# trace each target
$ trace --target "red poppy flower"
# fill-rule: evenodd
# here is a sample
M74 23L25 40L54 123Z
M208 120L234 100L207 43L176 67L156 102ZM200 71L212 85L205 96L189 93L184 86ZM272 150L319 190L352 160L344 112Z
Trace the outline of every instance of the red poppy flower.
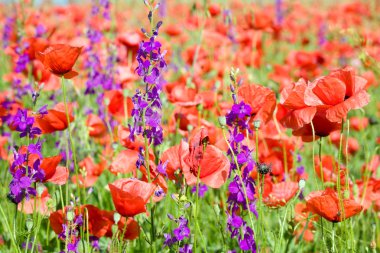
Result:
M203 128L196 130L192 137L189 144L183 141L181 143L181 148L180 146L182 170L188 185L193 185L197 183L198 169L199 171L199 178L201 182L212 188L218 188L222 186L227 179L229 171L229 161L222 151L212 145L207 145L208 141L207 130Z
M55 109L49 109L47 115L43 115L41 116L39 115L35 117L35 121L36 127L40 128L43 134L53 133L53 132L57 131L61 131L65 130L68 126L67 117L65 112L65 108L63 103L59 103L53 108ZM71 114L70 109L69 107L69 118L71 123L74 119L74 118Z
M119 153L114 159L111 164L109 169L112 173L116 174L121 173L129 173L133 172L133 174L136 170L136 163L138 159L139 155L139 152L135 150L127 149L129 150L124 150Z
M105 161L103 158L97 165L94 161L92 157L86 157L86 158L82 160L79 164L79 168L85 171L85 176L81 175L76 175L72 176L71 180L75 183L77 182L77 178L79 181L79 186L87 188L93 186L96 182L99 177L102 173L105 168Z
M38 54L38 52L43 52L49 45L48 41L46 39L40 38L29 38L28 41L29 46L27 50L28 55L30 60L34 60L36 58L36 54Z
M294 182L284 182L286 181L274 184L270 182L266 182L265 184L269 183L271 187L267 188L267 191L263 193L263 203L269 207L273 207L274 208L284 206L295 196L298 190L298 183Z
M221 8L219 4L215 3L211 3L208 8L208 10L210 14L212 17L217 16L221 13Z
M43 215L49 215L50 211L47 204L47 201L51 199L50 195L48 192L47 188L45 188L42 193L41 196L35 197L29 199L19 203L18 206L18 210L21 211L26 214L33 214L34 212L35 211Z
M9 140L7 136L0 136L0 158L3 160L7 160L8 156L8 151L6 149L6 144L10 143L9 142ZM0 125L1 127L1 123Z
M380 155L374 155L371 160L368 164L364 164L361 169L362 173L365 174L367 170L368 171L369 171L371 176L374 178L380 177L378 176L380 164Z
M348 67L331 72L329 75L317 79L305 90L305 104L312 106L321 106L326 107L326 119L332 122L341 122L346 116L349 111L353 109L357 109L361 108L369 103L370 98L365 88L367 81L363 78L355 75L355 70L351 67Z
M280 103L283 107L287 109L285 116L281 119L281 123L286 127L296 130L311 122L317 111L316 107L312 107L305 104L304 99L304 94L307 87L307 84L304 79L300 79L298 82L293 84L289 87L282 90L281 95Z
M89 135L92 137L102 137L107 131L107 129L102 119L98 116L94 114L89 114L87 118L86 123L87 126L89 131Z
M313 232L314 226L312 220L316 220L317 219L313 218L307 222L310 213L307 208L305 203L297 203L295 206L295 216L294 218L297 223L300 224L294 232L294 235L296 235L298 240L302 234L304 234L303 235L302 239L308 242L312 242L314 238L314 236Z
M114 224L114 218L113 218L115 211L110 211L102 210L92 205L83 205L85 206L78 207L73 211L77 214L81 213L86 221L88 218L88 225L89 233L99 238L104 236L107 237L113 237L112 227ZM129 217L130 218L121 217L120 221L117 223L119 232L124 234L124 239L132 240L137 238L139 234L140 229L138 224L133 218ZM63 210L58 210L58 211L51 213L49 218L51 226L53 230L56 234L60 234L62 231L62 225L64 221ZM88 213L88 217L84 216Z
M36 52L36 58L41 61L44 65L46 69L47 69L54 74L58 76L62 76L67 79L70 79L79 74L72 69L80 54L83 47L73 47L68 45L62 44L55 44L49 46L42 52Z
M344 155L350 154L354 154L359 150L360 146L358 140L352 137L347 138L347 137L343 135L342 137L342 141L343 153ZM339 149L341 139L341 135L339 130L337 130L330 133L330 138L332 143ZM347 145L347 149L346 151L346 147Z
M171 147L164 151L162 155L161 159L163 163L167 162L166 171L167 175L170 180L174 180L176 179L175 174L181 167L180 153L181 151L181 145L177 145L172 147Z
M119 179L109 185L110 191L112 196L113 202L118 213L119 213L123 216L133 216L142 213L146 211L146 205L157 187L153 184L147 183L137 179Z
M58 156L48 157L42 159L41 168L45 173L45 177L44 181L46 182L50 182L57 185L62 185L66 183L68 179L69 175L69 171L66 167L58 166L62 158L62 156L60 155L56 155Z
M369 119L365 117L359 118L361 117L351 117L350 120L350 128L357 131L361 131L365 129L366 129L369 124Z
M326 118L326 108L317 108L317 112L312 120L314 128L315 139L318 139L320 137L325 137L329 135L333 131L341 129L341 123L339 122L332 122ZM313 140L313 128L311 124L307 124L302 127L293 131L292 134L295 136L301 136L303 141L308 142L314 141Z
M125 108L127 111L127 116L131 116L131 115L133 108L133 103L131 98L129 97L124 97L123 93L117 90L110 90L112 91L108 91L105 93L105 97L109 99L110 102L108 106L108 110L110 114L115 116L118 117L122 117L124 120L125 114Z
M310 193L306 198L307 202L307 206L308 210L315 214L317 214L321 216L329 221L334 222L341 222L344 218L347 219L351 217L360 213L363 208L362 206L352 199L343 199L344 215L343 219L343 210L341 210L340 206L337 192L332 189L328 188L324 191L318 191Z
M323 155L322 157L322 161L321 161L320 161L318 156L314 157L316 172L319 178L322 179L322 172L323 174L323 182L330 182L336 184L337 182L337 176L338 166L339 166L338 162L333 156L329 155ZM340 169L340 179L341 185L345 185L345 178L347 173L346 168L345 168L341 166ZM321 167L321 163L322 162L322 169Z
M239 99L244 101L250 105L252 109L251 114L252 112L252 120L260 120L263 124L268 122L272 117L276 104L276 98L275 93L271 89L258 85L251 84L249 85L244 85L240 87L237 92Z
M355 181L358 187L359 195L356 200L363 205L363 210L366 210L371 207L371 205L375 203L380 200L380 180L378 179L370 178L366 181L360 180Z
M118 128L117 136L119 141L122 146L128 149L130 149L138 151L140 147L145 147L144 140L142 136L136 136L134 142L131 141L129 137L130 136L130 132L128 127L124 127L123 125L119 125Z

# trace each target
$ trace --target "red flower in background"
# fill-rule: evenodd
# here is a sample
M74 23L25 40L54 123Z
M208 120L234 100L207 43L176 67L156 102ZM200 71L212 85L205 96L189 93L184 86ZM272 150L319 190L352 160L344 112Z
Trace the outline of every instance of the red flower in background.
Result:
M68 126L67 116L65 112L65 108L63 103L59 103L53 108L55 109L50 109L48 110L48 114L40 116L35 116L35 121L36 127L40 128L42 132L42 134L46 134L55 132L56 131L61 131L65 130ZM74 119L74 118L71 114L71 109L69 106L69 118L71 123Z
M251 120L260 120L263 124L268 122L272 117L274 110L276 106L276 97L274 92L270 89L260 85L250 84L251 85L243 85L238 89L237 93L240 100L244 101L250 105L252 110L252 115Z
M342 144L343 150L342 150L344 155L350 154L354 154L359 150L360 146L359 142L355 138L351 137L347 138L347 137L343 135L342 138ZM330 137L332 143L339 149L341 136L339 135L341 135L339 130L335 130L337 131L332 132L329 137ZM347 151L346 149L347 146Z
M270 181L266 181L264 185L269 185L265 189L263 193L263 203L269 207L277 208L278 207L285 206L296 194L298 190L298 183L294 182L282 182L274 184Z
M109 169L112 173L116 174L121 173L134 173L135 175L136 167L136 163L139 157L139 152L135 150L127 149L129 150L124 150L119 153L113 160L111 164Z
M102 137L107 131L107 127L106 127L104 122L98 115L94 114L89 114L87 118L86 123L87 126L89 131L89 135L92 137Z
M71 180L75 183L77 182L77 179L79 179L79 186L84 187L90 187L94 185L99 177L102 173L105 168L106 164L106 161L102 158L100 162L96 164L92 157L86 157L86 158L82 160L79 164L79 168L85 171L85 177L81 174L72 176Z
M340 172L340 181L342 186L345 185L345 179L347 172L346 168L342 167L334 157L330 155L323 155L321 161L320 161L318 156L314 157L316 172L319 178L322 179L322 175L323 177L323 182L330 182L336 184L337 182L337 173L338 169Z
M311 193L306 197L308 210L313 213L321 216L329 221L334 222L340 222L345 219L349 218L360 213L363 208L359 203L352 199L343 199L344 217L343 216L343 210L341 210L340 206L337 192L329 188L325 189L327 190L321 191L316 191Z
M134 216L138 214L146 212L146 205L153 194L156 188L154 184L149 183L136 179L119 179L109 185L110 190L112 197L113 202L118 213L119 213L123 216Z
M42 52L40 51L36 52L36 58L41 61L44 65L46 69L47 69L54 74L58 76L62 76L67 79L70 79L79 74L72 69L80 54L83 47L73 47L68 45L62 44L55 44L49 46Z

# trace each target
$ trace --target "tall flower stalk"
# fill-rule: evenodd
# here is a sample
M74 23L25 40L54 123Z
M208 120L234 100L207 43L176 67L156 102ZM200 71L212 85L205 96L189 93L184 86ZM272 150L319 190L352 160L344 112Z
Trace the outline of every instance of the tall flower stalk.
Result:
M151 174L149 151L151 146L156 147L160 145L163 141L162 115L161 110L162 106L160 96L162 91L162 87L165 82L162 76L162 72L166 69L166 63L164 58L166 51L161 52L161 44L157 39L159 29L162 25L162 21L157 22L154 26L153 15L158 8L160 4L154 5L153 1L144 1L145 5L149 8L148 18L150 23L150 31L148 32L143 28L141 29L147 40L140 41L139 49L136 57L138 64L136 71L142 81L143 85L137 89L132 99L133 104L132 117L132 122L129 126L130 132L130 139L134 142L135 136L142 135L144 138L144 164L147 171L149 184L152 182ZM151 249L155 251L154 243L155 241L154 212L154 206L151 206L151 226L150 237Z
M231 238L237 238L240 249L249 251L256 252L256 243L254 237L254 233L253 214L257 217L255 193L255 183L250 174L254 168L255 162L252 157L252 151L244 142L245 137L244 132L246 131L251 132L248 125L251 114L251 107L242 100L239 104L235 91L237 85L236 78L237 71L232 70L230 75L232 83L230 86L234 103L231 110L226 116L219 121L224 129L229 128L229 138L227 138L224 130L223 133L229 148L227 154L230 160L230 172L233 179L229 185L228 208L228 213L227 228L231 234ZM244 214L248 215L250 223L247 223L244 219Z

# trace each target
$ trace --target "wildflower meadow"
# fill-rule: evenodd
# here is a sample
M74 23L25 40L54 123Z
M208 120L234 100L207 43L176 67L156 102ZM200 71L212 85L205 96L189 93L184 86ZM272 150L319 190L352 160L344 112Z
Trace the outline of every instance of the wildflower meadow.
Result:
M375 0L318 1L260 0L77 0L62 1L2 0L0 7L0 253L43 252L85 253L106 252L224 253L253 252L263 253L314 252L343 253L380 252L380 62L380 2Z

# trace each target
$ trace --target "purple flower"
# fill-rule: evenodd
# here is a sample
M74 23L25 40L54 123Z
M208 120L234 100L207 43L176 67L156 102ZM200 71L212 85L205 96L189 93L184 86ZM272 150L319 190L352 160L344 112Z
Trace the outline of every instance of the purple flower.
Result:
M296 173L299 175L302 175L303 174L305 170L304 166L300 165L302 166L298 166L296 169Z
M41 134L41 130L39 128L33 127L34 122L34 118L32 117L28 117L27 112L27 110L18 109L18 111L13 120L13 124L16 128L16 130L20 132L20 136L21 138L26 136L28 135L28 133L30 138L34 138L35 135Z
M3 46L3 48L5 48L9 45L13 30L15 26L15 21L17 20L13 17L7 17L5 21L3 32L2 40Z
M228 126L232 126L236 125L240 128L243 129L247 129L248 127L248 123L251 111L252 110L250 106L242 101L238 104L234 104L232 107L231 111L226 115L226 121Z
M30 154L34 154L38 155L41 160L42 156L41 151L42 145L43 144L39 141L38 140L36 144L31 143L28 147L28 151Z
M46 29L44 25L40 24L39 24L36 26L35 37L42 37L43 35L46 31Z
M100 250L99 242L99 238L95 236L90 236L89 239L91 243L91 246L95 249Z
M167 65L164 59L166 52L161 52L161 43L155 39L157 38L159 27L163 24L160 20L153 31L153 36L150 37L148 41L141 41L139 47L136 58L138 63L138 65L135 71L142 79L145 85L144 92L138 89L132 99L134 107L132 111L133 123L129 125L130 131L130 139L134 142L134 136L142 134L149 139L149 142L156 146L161 144L163 140L163 130L161 124L162 120L160 95L162 87L165 82L161 74ZM146 125L144 130L142 125Z
M178 224L177 228L173 230L173 237L171 234L165 233L164 236L165 240L164 242L164 246L171 247L174 243L182 241L186 238L190 238L190 230L188 226L188 221L184 216L180 216L178 219L174 219L174 217L170 214L168 214L169 219L173 220L174 221ZM190 251L182 251L185 252L192 252ZM191 250L191 247L187 249ZM185 247L184 250L186 249Z
M253 230L249 227L244 225L242 233L242 237L239 240L239 245L240 249L249 251L254 252L256 252L256 244L254 238Z
M207 185L203 184L199 184L198 196L202 198L204 197L204 195L208 190L208 189ZM195 186L193 186L191 190L192 193L196 193L197 191L197 187Z
M283 4L282 0L276 0L275 3L275 7L276 23L279 25L281 25L283 21L283 11L282 4Z
M192 245L190 244L185 244L183 247L179 248L179 253L192 253Z
M30 195L35 196L36 196L36 191L32 186L31 188L32 182L33 182L31 178L27 176L25 176L25 169L20 169L15 172L13 176L13 180L11 181L9 186L10 190L9 197L13 202L17 204L21 202L23 198L30 199Z
M168 159L167 161L166 161L163 163L162 164L161 160L157 166L157 172L165 176L167 176L166 168L169 161Z

